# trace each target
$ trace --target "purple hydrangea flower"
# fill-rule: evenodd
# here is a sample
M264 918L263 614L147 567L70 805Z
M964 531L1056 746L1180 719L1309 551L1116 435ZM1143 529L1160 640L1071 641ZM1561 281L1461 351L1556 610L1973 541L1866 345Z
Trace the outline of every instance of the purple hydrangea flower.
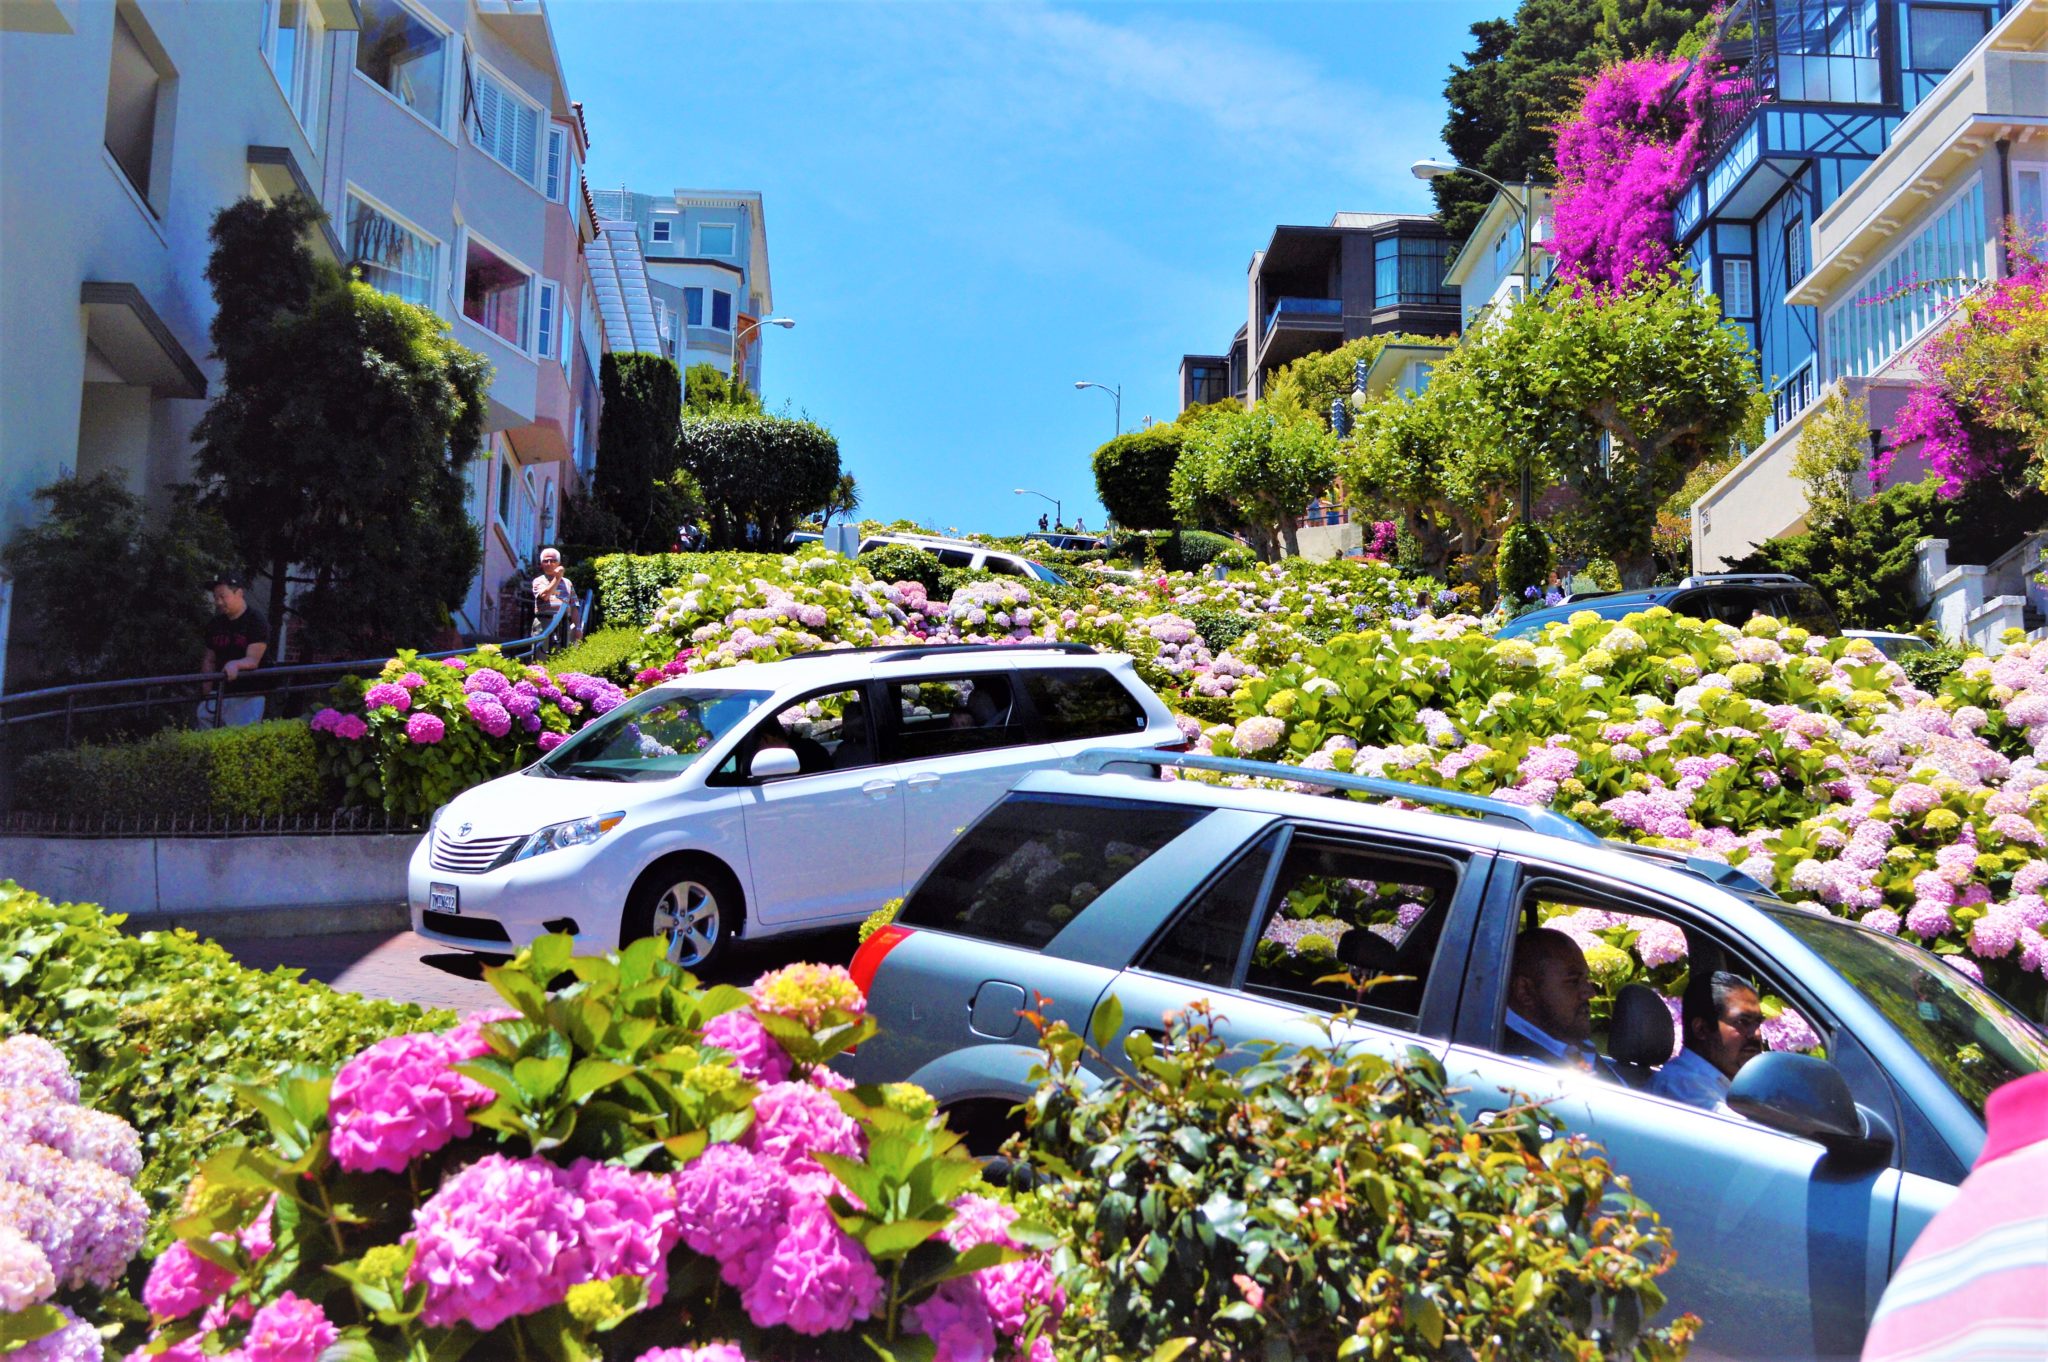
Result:
M287 1291L258 1310L251 1322L241 1350L235 1355L238 1362L316 1362L322 1353L339 1338L338 1331L318 1304Z
M496 1153L487 1155L447 1179L419 1210L409 1239L417 1248L407 1282L427 1288L422 1320L430 1326L443 1327L462 1322L486 1331L517 1315L530 1314L561 1302L574 1281L565 1269L576 1244L576 1201L563 1187L559 1170L542 1158L514 1160Z
M412 694L406 687L391 683L380 683L369 688L363 696L365 710L390 709L400 712L408 710L412 703Z
M831 1210L819 1200L805 1200L793 1207L778 1241L760 1265L760 1270L742 1289L741 1301L750 1318L762 1328L783 1326L803 1335L814 1336L846 1330L852 1323L871 1317L882 1305L887 1289L867 1252L841 1229Z
M443 720L432 714L422 712L413 714L407 721L406 732L409 741L419 745L430 745L439 743L445 735L446 727Z
M492 1100L490 1089L452 1070L457 1057L443 1037L430 1033L411 1033L380 1040L343 1065L335 1077L330 1096L331 1149L337 1163L348 1172L402 1172L414 1159L470 1134L469 1111Z
M195 1253L188 1244L181 1240L173 1243L153 1264L143 1290L143 1300L153 1316L160 1321L178 1319L202 1310L222 1297L235 1280L235 1273Z
M504 707L489 694L478 692L467 695L465 706L470 717L492 737L504 737L509 733L512 725L512 717ZM475 675L497 675L496 673L480 672Z
M677 1214L678 1194L672 1179L580 1158L561 1179L581 1204L575 1219L578 1238L571 1275L578 1280L599 1281L622 1275L640 1276L648 1282L648 1305L660 1305L667 1287L666 1259L682 1233Z
M744 1138L748 1148L795 1174L821 1173L823 1169L812 1156L820 1151L857 1159L865 1155L865 1138L859 1124L845 1114L829 1094L807 1084L784 1082L764 1087L754 1101L755 1120Z
M683 1240L694 1250L719 1262L723 1279L732 1286L742 1286L759 1274L760 1264L779 1236L793 1193L785 1169L737 1145L717 1143L675 1175L678 1223Z
M704 1043L733 1053L735 1069L749 1081L766 1085L778 1084L788 1080L791 1070L791 1062L787 1054L752 1013L743 1008L722 1014L703 1028Z

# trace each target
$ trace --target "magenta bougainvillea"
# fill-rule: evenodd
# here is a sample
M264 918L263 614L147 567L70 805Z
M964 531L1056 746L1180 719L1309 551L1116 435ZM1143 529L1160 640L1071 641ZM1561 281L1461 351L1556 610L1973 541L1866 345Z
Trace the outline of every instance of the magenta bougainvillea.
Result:
M1709 104L1728 93L1711 75L1716 63L1706 57L1691 65L1677 59L1649 56L1609 66L1590 81L1578 111L1558 132L1553 247L1561 277L1579 288L1620 289L1636 274L1653 274L1670 266L1673 257L1672 206L1677 193L1698 165Z

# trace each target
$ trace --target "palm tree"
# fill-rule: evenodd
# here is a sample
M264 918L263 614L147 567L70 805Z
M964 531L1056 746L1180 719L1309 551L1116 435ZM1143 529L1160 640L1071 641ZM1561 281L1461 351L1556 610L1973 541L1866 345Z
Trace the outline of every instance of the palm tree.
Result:
M854 475L842 472L823 509L823 521L828 526L834 514L849 517L862 505Z

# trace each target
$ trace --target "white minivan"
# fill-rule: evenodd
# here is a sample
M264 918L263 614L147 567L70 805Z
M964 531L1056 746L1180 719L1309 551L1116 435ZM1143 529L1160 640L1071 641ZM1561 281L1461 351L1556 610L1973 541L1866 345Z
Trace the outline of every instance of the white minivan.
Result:
M735 937L757 938L857 921L913 884L953 838L1028 771L1053 766L1086 748L1112 745L1176 749L1185 740L1172 715L1124 656L1097 654L1080 643L843 649L682 677L647 690L583 728L530 767L464 792L436 813L409 866L409 897L414 930L430 941L471 950L506 954L551 931L575 935L579 953L603 952L652 934L666 938L671 961L701 967Z

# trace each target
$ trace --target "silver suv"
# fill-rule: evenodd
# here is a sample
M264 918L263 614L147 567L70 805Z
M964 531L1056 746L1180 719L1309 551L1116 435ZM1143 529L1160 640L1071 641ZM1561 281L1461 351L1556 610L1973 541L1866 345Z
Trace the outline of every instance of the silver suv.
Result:
M1720 863L1606 841L1552 811L1392 782L1316 771L1316 784L1480 815L1479 820L1286 790L1152 779L1161 766L1303 782L1302 768L1188 755L1097 751L1026 779L954 843L910 893L897 921L869 938L852 964L881 1030L850 1063L860 1081L912 1080L930 1089L983 1153L1007 1131L1039 1054L1021 1014L1029 1005L1087 1035L1097 1004L1115 994L1129 1028L1158 1029L1166 1012L1208 999L1228 1040L1316 1044L1333 1013L1340 1039L1395 1057L1419 1047L1444 1063L1471 1119L1533 1094L1568 1128L1595 1139L1671 1229L1678 1260L1665 1282L1674 1308L1704 1319L1695 1357L1854 1358L1888 1276L1967 1170L1984 1142L1983 1100L1996 1085L2048 1066L2048 1038L1996 996L1930 954L1896 939L1773 898L1747 876ZM1605 1078L1515 1055L1504 1041L1505 996L1515 938L1524 926L1559 921L1655 933L1692 968L1737 971L1783 1009L1775 1024L1810 1053L1766 1052L1740 1069L1719 1112L1681 1104L1647 1090L1656 1070L1675 1055L1672 1019L1657 995L1637 982L1595 1000L1596 1036L1613 1072ZM1361 995L1332 975L1394 979Z

